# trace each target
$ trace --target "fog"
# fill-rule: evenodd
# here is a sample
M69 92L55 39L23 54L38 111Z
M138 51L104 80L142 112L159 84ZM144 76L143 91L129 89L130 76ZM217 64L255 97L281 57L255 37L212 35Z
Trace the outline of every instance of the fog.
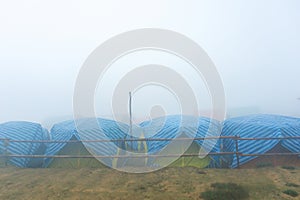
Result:
M158 28L169 29L183 34L195 41L205 50L215 64L223 81L226 96L227 110L228 117L257 113L272 113L300 117L300 65L300 38L300 3L296 0L283 0L219 1L209 0L205 1L193 0L188 1L170 0L163 0L142 1L138 0L82 1L69 0L65 1L11 0L13 1L1 1L0 7L0 122L22 120L39 122L48 127L53 123L66 119L71 119L73 115L73 97L74 87L78 73L85 60L93 50L103 42L115 35L131 30L141 28ZM145 102L144 108L141 103L136 103L134 110L139 111L136 118L147 118L149 109L146 99L150 100L157 91L148 96L144 94L135 96L138 102ZM168 105L168 110L173 113L172 106ZM103 115L110 115L109 111L104 111ZM161 94L162 103L164 98L169 98ZM174 103L174 109L177 113L178 108ZM197 88L196 82L192 88ZM203 110L207 109L204 103Z

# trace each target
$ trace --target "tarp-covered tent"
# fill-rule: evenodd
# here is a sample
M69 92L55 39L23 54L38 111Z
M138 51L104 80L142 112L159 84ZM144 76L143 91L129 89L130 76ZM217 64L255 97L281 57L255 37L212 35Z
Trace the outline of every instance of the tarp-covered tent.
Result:
M79 141L111 140L121 140L131 138L126 132L129 130L129 126L125 124L111 120L98 118L100 119L85 119L79 120L76 124L73 120L67 121L54 125L50 132L53 143L50 143L46 153L47 156L60 155L73 155L78 156L83 155L87 155L91 156L91 154L101 156L118 155L118 152L115 152L115 148L112 148L112 145L108 145L109 142L104 143L98 142L88 142L80 143L76 142L68 143L64 143L64 141L76 140ZM44 167L81 167L85 166L88 167L94 167L103 166L100 162L93 158L68 158L64 159L60 158L56 159L47 158L45 161ZM114 142L112 143L123 149L129 146L129 142L125 143L121 141ZM117 159L111 158L106 158L106 164L111 165ZM137 142L130 142L130 144L137 149ZM80 135L78 132L80 129Z
M281 132L283 137L300 137L300 118L289 117L285 117L284 120L281 125ZM295 153L299 153L300 151L300 139L290 139L286 140L282 140L281 145L290 151Z
M214 139L200 140L200 138L213 137L218 137L221 132L221 125L218 121L203 117L186 116L178 115L169 116L157 118L150 121L144 122L140 125L143 127L143 133L145 133L145 137L150 139L147 143L148 153L151 154L184 154L193 154L206 153L213 153L220 152L220 143L218 139ZM207 167L220 167L220 156L209 156L200 159L198 156L190 157L182 157L171 164L174 166L182 166ZM157 158L152 160L153 164L164 165L174 158ZM159 140L155 141L154 139L166 139L185 138L189 138L189 140L168 141ZM192 145L188 148L187 144L191 144ZM194 140L194 138L199 138L199 140Z
M0 139L9 139L5 141L1 140L0 143L0 153L10 155L44 155L47 145L43 143L27 142L13 142L17 140L22 141L45 140L50 140L49 136L48 131L43 128L40 124L28 122L9 122L0 124ZM12 157L6 160L7 164L19 167L42 167L43 159L34 158L20 158Z
M206 147L203 149L213 152L219 152L220 146L219 140L197 140L193 142L193 137L213 137L220 132L221 127L219 122L207 118L203 118L184 116L167 116L167 117L158 118L151 121L142 123L139 127L134 126L130 137L130 127L126 124L106 119L96 119L97 125L94 120L81 120L76 123L73 121L67 121L54 125L51 131L51 137L53 141L68 141L72 139L79 140L119 140L145 138L150 140L142 141L113 142L121 149L138 153L148 153L153 155L160 151L164 151L167 145L171 141L153 140L162 138L173 139L176 137L185 137L190 138L191 147L183 150L187 153L199 154L201 146ZM84 142L84 144L74 143L58 143L50 143L45 155L56 155L69 154L78 155L78 151L82 155L91 155L88 151L90 152L94 155L106 156L107 155L123 155L110 145L107 145L107 142L102 143L98 142ZM124 167L125 166L142 166L155 167L164 163L164 159L155 160L146 158L145 159L137 158L109 158L105 160L110 166ZM186 165L203 167L212 166L219 166L219 157L215 156L207 156L201 159L197 157L193 157L183 158L173 163L173 165L186 166ZM58 159L45 159L45 167L62 166L61 162L69 163L60 158ZM75 158L73 164L66 164L68 167L76 165L83 166L78 163L86 163L87 167L89 162L96 163L92 161L87 162L82 159ZM183 153L177 145L175 150L174 148L169 152L163 152L169 154ZM98 134L103 131L105 137ZM80 130L80 135L78 132L78 127ZM89 150L85 151L85 146ZM169 147L166 151L170 151ZM100 130L98 125L100 125Z
M265 138L276 137L298 136L300 135L299 128L300 119L296 118L282 116L276 115L252 115L233 118L226 120L223 127L222 136L238 136L242 138ZM238 143L239 152L246 154L263 154L270 151L277 145L281 145L292 152L299 152L299 140L295 139L291 140L239 140ZM231 152L235 152L236 150L235 142L231 139L223 139L224 151ZM238 164L236 155L231 156L225 156L229 164L232 168L236 168ZM256 157L244 156L240 158L240 164L242 165L256 158Z

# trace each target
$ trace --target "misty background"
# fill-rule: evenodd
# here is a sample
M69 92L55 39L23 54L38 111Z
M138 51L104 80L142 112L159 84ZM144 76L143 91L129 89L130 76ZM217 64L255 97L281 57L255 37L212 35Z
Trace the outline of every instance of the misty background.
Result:
M158 28L169 29L183 34L195 41L203 48L214 62L222 78L226 94L227 110L228 117L257 113L272 113L300 117L300 65L300 38L300 2L296 0L269 0L261 1L257 0L245 1L232 0L224 1L209 0L205 1L193 0L188 1L170 0L153 0L149 1L131 0L126 1L120 0L101 1L91 0L84 1L68 0L64 1L12 0L13 1L0 1L0 122L22 120L39 122L48 127L59 121L72 118L73 112L72 98L77 75L81 66L90 53L103 42L115 35L134 29L143 28ZM140 111L138 118L150 109L148 104L144 106L140 103L136 104L142 107L134 107ZM151 99L146 95L136 95L137 102L147 102L142 98ZM174 103L174 110L179 110ZM160 99L168 98L167 94ZM195 83L194 88L199 87Z

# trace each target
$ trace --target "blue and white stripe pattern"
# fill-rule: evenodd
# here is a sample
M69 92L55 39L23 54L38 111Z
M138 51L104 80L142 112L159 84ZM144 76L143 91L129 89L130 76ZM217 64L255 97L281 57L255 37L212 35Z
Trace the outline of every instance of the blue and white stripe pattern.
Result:
M283 137L300 137L300 119L298 118L289 117L285 117L285 120L282 122L281 127L281 132ZM299 153L300 151L300 139L286 139L281 142L281 145L290 151L295 153ZM299 156L300 158L300 155Z
M250 115L248 116L239 117L226 120L223 127L222 136L239 136L242 138L260 138L265 137L267 138L274 137L299 136L299 125L300 119L276 115ZM293 152L299 152L299 140L282 140L240 140L238 144L239 152L246 154L262 154L267 152L273 148L279 143L289 150ZM223 139L224 151L235 152L236 150L235 142L231 139ZM237 168L237 159L236 155L232 155L234 156L226 157L232 168ZM246 157L242 156L244 157L240 157L240 165L244 164L257 157Z
M40 124L28 122L8 122L6 123L0 124L0 138L4 139L15 140L29 141L36 140L50 140L49 136L48 131L43 128ZM7 147L7 153L17 155L35 155L39 152L36 152L45 144L40 143L24 142L18 143L20 142L14 142L10 141ZM10 158L9 163L15 166L20 167L27 167L32 160L31 158ZM1 152L5 152L5 146L3 141L0 141L0 148ZM45 152L40 152L43 156L44 153Z
M126 132L129 131L129 126L125 124L111 120L98 118L100 119L84 119L80 120L75 124L74 120L64 122L54 125L50 132L52 141L68 141L74 137L78 140L86 141L103 140L121 140L131 138ZM99 142L85 142L83 143L87 149L92 155L103 156L111 156L119 154L114 146L116 144L119 148L124 149L131 144L131 148L136 149L138 145L137 141L131 142L123 142L115 141L113 142L107 142L103 143ZM66 143L50 143L46 153L47 156L57 155L56 154L68 144ZM45 167L47 167L53 159L49 158L45 160ZM104 162L110 163L114 160L109 158ZM80 130L80 133L77 131ZM114 143L114 145L111 144Z
M192 142L195 138L217 137L222 129L222 136L240 136L241 138L300 137L300 119L296 118L274 115L252 115L234 118L226 120L223 125L219 122L208 118L187 116L174 115L154 119L141 123L139 127L134 126L132 132L133 137L129 135L130 127L126 124L106 119L99 119L93 120L87 119L78 121L77 125L80 129L79 135L74 121L67 121L54 125L50 134L38 124L27 122L11 122L0 124L0 138L12 140L39 140L68 141L72 138L79 140L116 140L143 138L150 138L146 142L130 141L125 142L123 141L113 143L122 149L137 152L156 154L163 150L172 141L154 140L152 139L173 139L179 137L189 137ZM258 153L263 154L270 150L278 144L280 144L291 152L300 153L300 139L288 139L283 140L279 139L275 140L239 140L239 152L246 154ZM10 142L6 149L4 141L0 141L0 153L6 150L8 154L29 155L43 154L43 152L37 152L44 144L40 143L20 142L22 143ZM236 152L235 141L231 139L195 140L199 146L208 152ZM102 155L106 156L119 155L111 141L106 143L94 142L84 144L93 155ZM237 167L237 159L235 154L231 156L210 156L212 160L210 167L219 167L221 158L227 162L233 168ZM56 155L67 143L52 142L46 145L45 155L48 156ZM10 158L9 163L18 167L31 167L30 163L35 159L28 158ZM255 157L242 157L239 158L242 165L255 158ZM44 167L48 166L53 159L44 159ZM114 159L107 159L106 163L112 163Z
M74 121L68 121L58 124L54 125L51 130L50 133L50 139L53 141L69 141L73 136L77 139L80 140L80 138L75 128L75 124ZM45 153L46 156L52 156L57 154L60 150L64 148L64 146L68 143L49 143L47 149ZM46 167L51 163L52 159L53 158L46 158L44 162L44 167Z
M147 122L143 122L141 125L146 136L146 138L153 139L162 139L166 138L168 139L172 139L180 137L187 137L191 139L190 142L194 141L194 138L217 137L221 132L221 123L215 120L203 117L186 116L176 115L171 115L173 116L160 117ZM218 139L208 139L206 140L195 140L195 142L207 152L220 152L220 143ZM148 153L152 154L156 154L164 149L171 141L151 140L147 141ZM211 156L212 160L211 166L219 166L219 156Z
M142 134L144 138L155 139L160 139L165 138L172 139L177 137L182 133L191 138L192 142L194 137L200 137L202 138L211 136L215 136L216 131L220 131L220 123L216 121L206 118L202 118L186 116L169 116L155 119L149 122L145 122L141 124L141 127L133 127L133 136L129 136L129 126L125 124L107 119L100 119L92 120L86 119L78 121L77 125L80 131L79 135L74 121L67 121L54 125L51 131L51 137L53 141L69 141L73 136L79 140L98 140L131 139L141 138ZM114 142L117 146L125 150L131 150L135 152L145 152L146 149L149 154L154 154L162 150L170 141L152 141L146 141L147 147L143 146L144 142L133 141L127 141L126 143ZM87 142L83 145L94 155L105 155L103 156L118 155L115 148L113 148L111 144L96 142ZM213 152L219 152L219 145L218 140L199 140L195 141L201 146L201 145L206 149ZM48 147L46 155L56 155L67 143L51 143ZM52 159L46 159L45 164L45 168L49 165ZM105 163L112 163L114 159L106 159ZM219 158L215 156L216 162ZM126 164L126 161L120 163ZM100 129L98 125L102 126ZM214 163L215 166L219 164Z

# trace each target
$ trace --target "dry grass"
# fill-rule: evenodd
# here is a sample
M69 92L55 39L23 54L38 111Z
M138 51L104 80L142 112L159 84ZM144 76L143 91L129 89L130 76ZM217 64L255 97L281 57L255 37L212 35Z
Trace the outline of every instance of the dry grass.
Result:
M154 173L146 174L131 174L123 173L106 168L96 169L90 169L86 168L80 169L30 169L0 168L0 199L75 199L134 199L200 199L201 193L209 189L212 183L232 182L242 186L249 194L249 199L268 199L297 199L283 193L282 191L289 189L286 183L292 183L300 185L300 169L289 170L278 167L279 168L243 169L236 170L224 169L209 169L201 170L194 168L167 168ZM294 187L293 190L300 192L300 187Z

